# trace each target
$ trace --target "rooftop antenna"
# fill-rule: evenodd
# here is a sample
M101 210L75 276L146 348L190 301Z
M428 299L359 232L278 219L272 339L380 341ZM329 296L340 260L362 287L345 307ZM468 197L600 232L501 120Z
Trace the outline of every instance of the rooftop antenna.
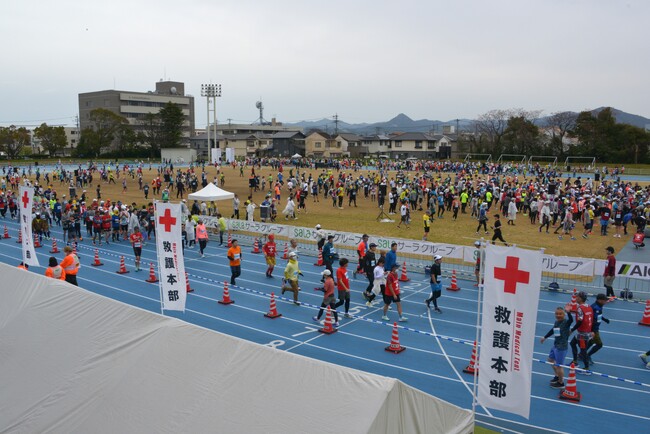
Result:
M263 104L261 100L260 100L258 101L257 101L255 106L259 111L259 121L260 125L264 125L265 121L263 117L263 108L264 110Z

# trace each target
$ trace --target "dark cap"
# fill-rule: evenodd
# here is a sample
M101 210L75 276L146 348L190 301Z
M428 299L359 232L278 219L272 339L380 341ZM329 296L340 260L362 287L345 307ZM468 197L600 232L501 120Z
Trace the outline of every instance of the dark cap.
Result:
M334 239L334 235L328 235L327 239L329 240L330 239Z
M601 293L597 295L596 300L607 300L607 296L604 294Z
M369 248L377 247L377 244L373 243L370 243L369 246Z
M608 246L605 250L610 253L614 253L615 251L613 247L612 246Z

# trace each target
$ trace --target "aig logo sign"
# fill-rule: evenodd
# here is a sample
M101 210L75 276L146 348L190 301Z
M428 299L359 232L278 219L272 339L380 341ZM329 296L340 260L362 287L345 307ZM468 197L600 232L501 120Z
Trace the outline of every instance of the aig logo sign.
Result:
M639 279L650 280L650 264L634 263L623 263L619 269L616 275Z

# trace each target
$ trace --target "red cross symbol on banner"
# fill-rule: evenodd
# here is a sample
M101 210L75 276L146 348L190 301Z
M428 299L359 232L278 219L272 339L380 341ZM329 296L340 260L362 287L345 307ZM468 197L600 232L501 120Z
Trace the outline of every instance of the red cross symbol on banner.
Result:
M530 279L530 273L519 269L519 258L517 257L507 256L506 261L506 268L494 267L494 275L495 279L502 280L504 281L504 292L515 294L516 292L516 287L518 283L523 283L528 284Z
M177 219L171 216L171 212L170 209L166 209L164 215L160 217L159 218L159 224L163 225L164 227L165 232L171 232L171 226L175 225Z
M28 193L29 192L25 191L23 196L21 200L23 203L23 207L26 208L27 208L29 202L29 198Z

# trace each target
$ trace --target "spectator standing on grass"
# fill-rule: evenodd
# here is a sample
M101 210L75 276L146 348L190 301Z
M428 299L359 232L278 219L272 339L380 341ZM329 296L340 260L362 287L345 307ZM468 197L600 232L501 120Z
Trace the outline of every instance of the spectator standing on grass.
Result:
M409 228L409 212L410 214L409 208L406 201L403 201L401 206L400 209L400 221L397 226L399 229L401 226L403 222L408 230Z
M549 337L554 336L554 343L553 347L550 351L548 358L548 362L553 363L552 369L555 375L550 383L551 387L560 389L564 387L564 371L563 367L557 365L563 365L568 351L568 340L571 333L571 326L573 319L570 313L565 311L562 307L557 307L555 311L555 321L553 326L545 336L539 341L543 344Z
M396 264L392 266L391 271L386 278L386 284L383 299L384 303L382 321L389 321L387 314L388 309L393 302L396 304L400 322L406 322L407 318L403 316L400 295L400 291L398 273L399 266Z

